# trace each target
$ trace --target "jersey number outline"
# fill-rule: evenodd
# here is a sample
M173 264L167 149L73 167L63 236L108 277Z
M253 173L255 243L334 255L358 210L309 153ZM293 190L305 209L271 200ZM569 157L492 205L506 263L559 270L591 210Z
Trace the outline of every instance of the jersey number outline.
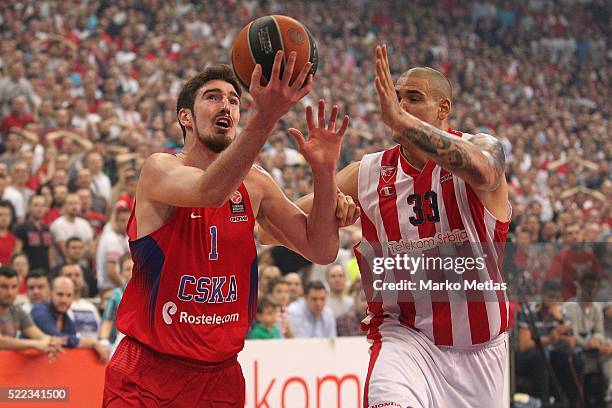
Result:
M210 228L211 242L211 247L209 255L209 260L217 260L218 258L217 245L217 226L211 226Z
M437 195L434 191L427 191L422 198L420 194L414 193L408 196L407 201L408 205L413 205L413 209L415 216L410 216L409 220L412 225L417 226L422 225L427 217L427 221L434 223L439 221L440 217L438 208ZM423 197L428 203L429 207L431 210L431 214L428 214L426 218L423 211Z

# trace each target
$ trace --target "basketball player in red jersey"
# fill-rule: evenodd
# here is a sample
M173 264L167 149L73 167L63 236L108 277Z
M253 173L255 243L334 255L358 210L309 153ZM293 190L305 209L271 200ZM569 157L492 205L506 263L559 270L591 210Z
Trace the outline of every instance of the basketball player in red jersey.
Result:
M404 73L394 86L389 69L386 46L376 49L376 86L384 122L391 130L396 146L385 151L366 155L359 162L349 165L337 174L338 185L342 192L352 197L361 208L362 242L356 251L364 287L382 276L372 273L372 259L366 260L362 250L379 257L392 257L406 253L420 254L410 249L433 244L439 247L449 242L467 241L480 244L488 255L484 270L465 272L464 280L501 282L501 243L505 243L511 212L504 173L505 161L501 143L488 134L471 135L449 129L449 117L452 106L451 84L445 76L432 68L414 68ZM507 348L506 332L510 325L508 300L504 290L478 291L445 290L433 292L386 291L380 299L369 296L368 315L363 322L372 343L363 408L383 407L440 408L485 408L502 407ZM310 211L313 196L305 196L298 203L303 210ZM397 270L387 270L383 276L398 283ZM422 275L414 277L426 282L429 275ZM271 232L277 242L285 243Z
M107 368L103 403L105 407L196 407L215 408L244 406L244 379L236 358L256 311L257 295L257 259L253 233L255 221L276 228L290 246L315 262L330 263L335 259L339 247L335 172L343 136L348 126L347 115L336 131L337 107L332 108L329 124L325 124L325 103L319 102L319 123L315 124L311 107L307 107L308 140L295 128L290 131L312 169L314 185L313 210L307 215L285 197L270 175L253 163L271 131L282 116L312 89L312 77L307 79L310 63L305 65L294 82L290 83L296 59L295 53L290 53L282 78L280 72L283 52L276 55L269 84L261 86L261 65L253 71L250 91L254 105L249 121L240 136L235 135L240 116L240 87L230 68L223 66L209 68L188 81L178 97L177 115L185 136L185 147L178 155L154 154L145 161L137 188L136 204L128 225L131 254L134 261L133 276L126 289L117 316L117 328L125 335Z

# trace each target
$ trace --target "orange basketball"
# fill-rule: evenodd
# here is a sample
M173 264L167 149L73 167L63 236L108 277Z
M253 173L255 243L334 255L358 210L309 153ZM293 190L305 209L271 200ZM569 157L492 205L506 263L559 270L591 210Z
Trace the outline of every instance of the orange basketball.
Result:
M282 74L290 52L295 51L297 56L291 81L295 80L304 64L310 61L312 65L309 73L315 74L318 63L318 55L316 42L307 28L298 21L290 17L281 15L272 15L259 18L251 22L242 29L233 44L231 57L233 69L239 80L247 90L250 85L252 72L256 64L260 64L262 68L262 76L266 79L261 81L266 84L270 77L276 53L280 50L284 50L284 60L281 69Z

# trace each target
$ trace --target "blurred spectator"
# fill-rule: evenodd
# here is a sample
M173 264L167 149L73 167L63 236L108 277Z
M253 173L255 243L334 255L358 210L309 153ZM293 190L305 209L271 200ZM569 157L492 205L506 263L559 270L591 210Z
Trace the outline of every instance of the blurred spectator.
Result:
M289 303L292 303L299 299L301 299L304 293L303 285L302 280L299 274L295 272L290 272L285 275L285 280L289 286Z
M7 190L9 182L9 178L6 164L0 162L0 199L8 201L12 204L14 210L16 206L21 206L22 196L12 188Z
M120 275L120 268L119 261L122 256L129 252L128 239L126 231L131 210L126 202L122 201L118 201L115 205L111 215L110 221L105 225L104 230L100 236L97 249L96 258L98 288L102 289L110 287L118 287L123 286L124 282Z
M0 80L0 110L4 115L10 110L9 104L17 95L24 95L32 108L32 112L36 112L36 108L40 103L40 98L35 92L29 80L24 75L24 71L22 63L18 60L13 60L7 65L8 75Z
M574 302L568 302L564 304L565 310L573 329L576 339L577 346L584 349L597 350L609 388L612 378L612 343L610 339L606 337L606 333L604 327L604 304L593 301L600 287L598 274L594 273L586 273L580 278L578 295Z
M14 226L14 235L19 239L22 244L22 250L26 255L32 269L41 268L48 272L54 263L51 257L51 252L52 238L49 227L42 221L47 207L45 199L42 195L33 195L30 198L26 220Z
M82 240L77 237L72 237L67 240L65 245L66 249L66 256L64 261L60 262L60 264L52 269L50 275L53 278L59 276L62 266L72 264L79 264L83 272L87 288L86 297L95 297L98 293L98 288L97 279L90 267L87 259L85 259L85 247Z
M13 304L17 295L19 284L17 272L8 266L0 266L0 350L17 350L33 348L47 354L52 358L61 350L61 342L58 340L46 335L35 325L29 315L24 312L21 308ZM26 339L20 337L20 333L27 337Z
M45 271L39 268L31 270L25 278L27 291L27 299L24 303L20 305L24 312L25 312L29 315L33 306L38 303L50 301L50 287L49 278Z
M364 335L367 333L361 330L361 322L366 316L367 300L360 281L355 281L351 286L350 291L353 301L351 308L345 313L336 318L337 336L355 336Z
M15 212L18 222L22 222L25 218L28 203L30 198L34 193L27 185L30 175L30 171L26 162L22 160L17 160L11 168L11 181L10 185L6 187L7 194L15 196L19 195L20 199L16 202L12 203L14 206Z
M295 338L331 338L336 337L336 322L332 310L326 305L327 291L322 282L318 281L313 281L306 285L304 296L304 301L295 301L289 305L289 319L292 332Z
M23 129L26 125L35 121L34 117L28 112L27 100L24 95L17 95L12 100L10 106L10 112L8 115L4 116L0 125L0 133L6 137L13 128Z
M283 277L278 277L271 280L269 284L269 289L270 297L278 307L278 319L277 324L279 328L281 337L284 338L289 338L293 337L290 326L288 314L289 296L289 284Z
M85 167L91 172L91 180L92 178L91 187L93 193L102 197L109 203L111 199L111 183L110 179L103 171L103 167L104 161L102 156L99 152L92 151L85 155L84 160Z
M43 302L35 305L32 310L31 314L34 321L45 333L64 338L68 348L93 348L97 353L102 362L106 362L109 357L109 347L102 344L95 339L89 338L83 338L78 336L75 324L69 316L68 311L70 309L74 295L74 285L72 280L64 276L59 276L52 281L51 302Z
M21 252L22 244L20 240L16 238L10 230L13 220L13 209L12 204L7 201L2 200L0 203L0 265L8 264L10 262L11 256L15 253Z
M556 281L546 281L543 286L544 301L537 308L526 304L519 316L518 323L519 330L518 339L519 346L516 356L516 376L528 379L522 383L530 386L529 390L517 389L539 398L547 404L551 396L555 395L557 400L561 399L551 385L551 381L542 355L536 344L536 335L545 349L556 376L563 390L572 403L576 403L579 397L578 385L575 381L578 377L577 368L573 363L576 343L576 339L570 323L564 315L561 302L553 299L561 299L561 285ZM527 310L528 306L534 308Z
M595 272L598 276L602 276L603 272L597 257L592 251L591 247L583 243L582 234L583 232L578 225L570 225L565 230L562 240L563 244L555 255L550 264L547 275L547 279L560 279L563 287L563 295L566 300L576 295L576 284L586 272Z
M66 264L61 267L60 272L60 276L67 277L72 280L74 287L74 294L68 314L74 324L77 335L81 338L97 339L101 321L99 313L95 306L89 301L82 298L83 294L87 292L87 286L85 282L82 269L79 264Z
M122 286L113 289L104 310L102 317L102 324L99 336L101 340L106 340L113 345L113 351L119 343L121 337L116 327L116 314L126 286L132 275L133 262L130 254L126 254L121 257L120 263L121 267L121 277L124 282Z
M103 199L96 209L94 208L93 199L93 194L90 188L82 188L77 190L77 194L81 202L81 211L80 216L87 220L93 229L95 234L98 235L101 233L106 222L105 209L106 204ZM86 169L82 170L83 171L89 171Z
M279 329L277 324L278 320L278 306L274 301L267 297L263 297L258 300L256 316L256 320L249 334L249 339L280 339L281 337Z
M19 290L19 294L25 294L27 291L25 281L25 279L30 270L29 262L27 257L24 253L21 252L13 254L10 260L10 265L18 274L19 279L20 283Z
M332 310L336 318L340 315L347 313L353 305L353 297L346 295L347 281L345 270L341 265L333 264L326 269L326 278L330 291L330 293L327 299L327 304Z
M61 257L65 259L66 255L65 243L68 238L77 237L81 239L85 248L85 256L89 259L91 257L93 246L93 231L89 223L78 215L80 212L80 200L76 194L70 193L65 198L61 216L51 224L50 229L55 243L59 249Z
M281 276L281 272L279 268L270 264L269 266L265 266L260 270L259 277L259 287L260 297L269 295L270 283L271 279L277 278Z

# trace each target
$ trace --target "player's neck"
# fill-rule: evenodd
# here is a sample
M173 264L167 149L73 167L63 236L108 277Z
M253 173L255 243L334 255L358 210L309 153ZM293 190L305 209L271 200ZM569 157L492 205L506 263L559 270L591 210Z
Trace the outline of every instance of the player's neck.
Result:
M429 160L426 155L414 146L410 145L406 146L402 145L401 149L401 153L408 163L419 172L422 172L425 166ZM449 121L445 120L441 123L431 124L433 126L446 132L450 127L448 122Z
M198 141L194 140L195 136L188 138L183 150L176 155L183 160L184 164L202 169L206 169L218 157L219 153L216 153L211 150Z
M408 163L411 166L418 171L422 172L428 160L426 156L420 152L413 146L401 146L401 153L404 158Z

